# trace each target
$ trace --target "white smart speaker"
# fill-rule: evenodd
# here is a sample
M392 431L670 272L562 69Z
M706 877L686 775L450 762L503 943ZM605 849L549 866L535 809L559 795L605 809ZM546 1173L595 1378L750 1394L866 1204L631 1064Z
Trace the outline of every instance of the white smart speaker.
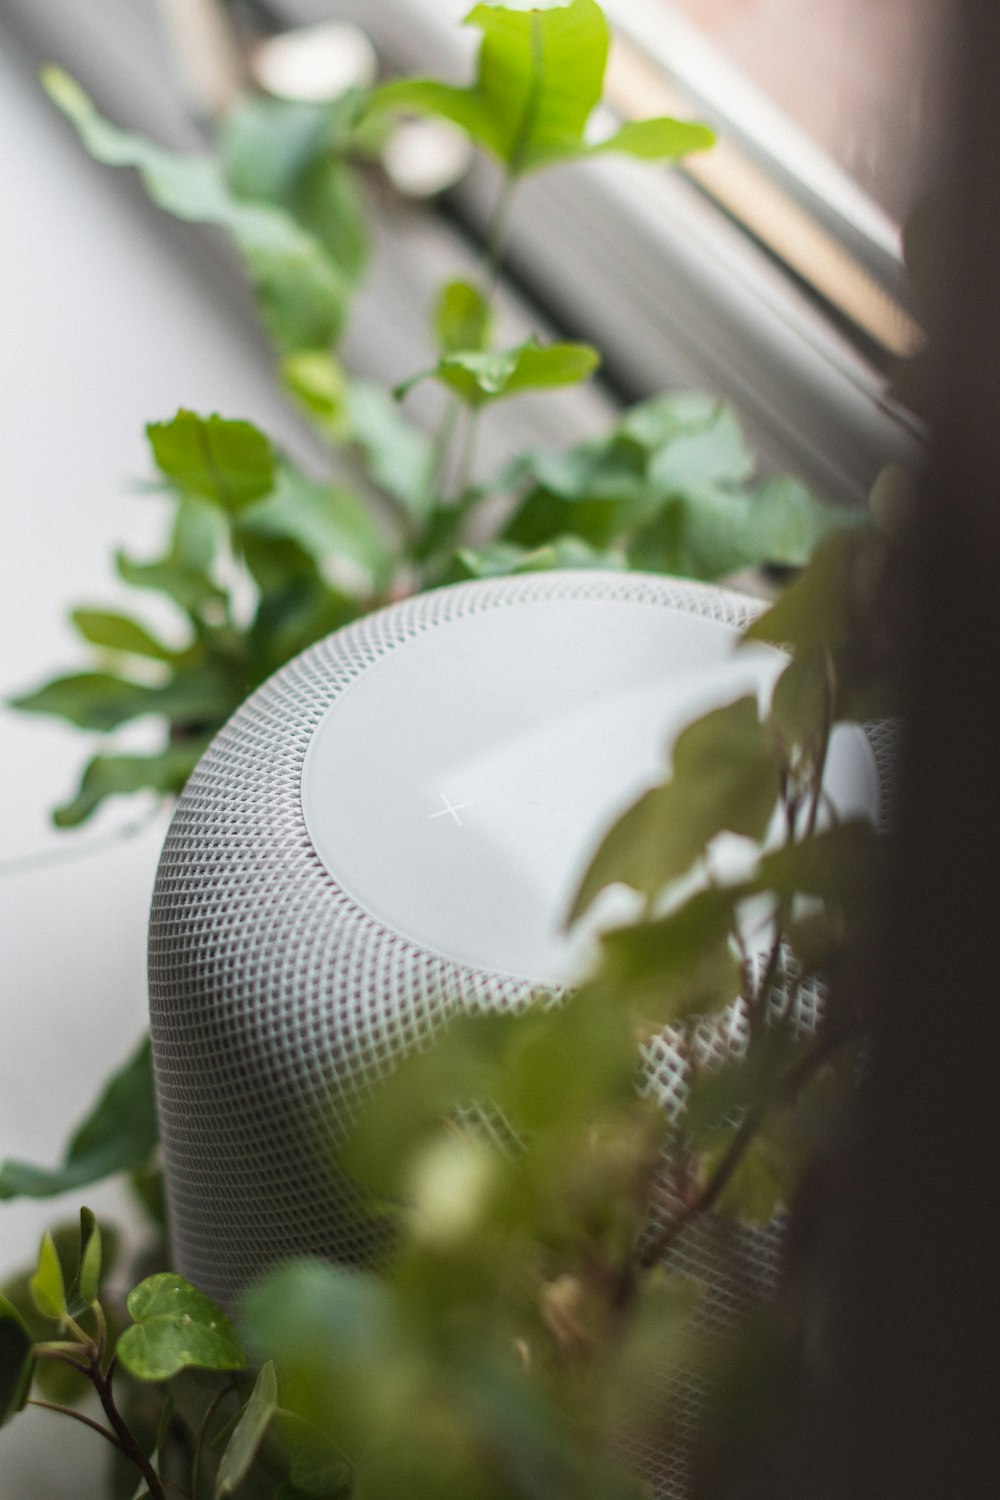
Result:
M287 665L253 695L218 736L188 783L170 827L156 881L149 938L152 1038L176 1268L224 1306L256 1275L282 1256L312 1254L363 1264L376 1248L361 1205L336 1171L321 1123L346 1119L373 1082L461 1010L507 1010L537 988L569 985L585 959L586 932L568 937L562 927L573 892L603 832L640 792L663 775L669 744L693 717L749 691L765 697L785 658L769 646L734 647L759 604L717 588L628 573L587 571L530 574L445 588L393 605L340 630ZM826 788L842 811L878 812L881 779L873 742L860 728L840 727L832 749ZM684 1063L661 1038L644 1056L647 1073L668 1107L684 1090ZM762 1277L774 1272L766 1235L755 1250ZM807 1011L817 998L805 990L797 1002Z

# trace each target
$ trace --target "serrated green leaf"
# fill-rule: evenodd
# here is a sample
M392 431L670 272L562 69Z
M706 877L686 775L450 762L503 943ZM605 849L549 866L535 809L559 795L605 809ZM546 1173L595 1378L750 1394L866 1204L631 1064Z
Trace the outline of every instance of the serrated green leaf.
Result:
M182 1277L172 1272L162 1272L145 1279L128 1294L126 1306L133 1323L119 1338L117 1348L119 1360L129 1372L142 1381L168 1380L182 1368L191 1367L218 1370L236 1370L246 1368L246 1357L232 1324L217 1306Z
M592 374L599 364L598 353L587 345L564 343L541 346L532 340L511 350L493 353L460 351L443 356L435 368L414 377L396 390L397 397L403 395L415 384L424 378L434 378L452 390L469 406L476 407L529 390L551 389L581 382Z
M113 754L97 754L86 764L76 796L53 811L53 821L59 828L78 827L107 797L133 794L139 791L150 790L169 795L179 795L213 736L205 733L168 745L164 750L147 755Z
M369 587L376 588L384 581L389 563L386 541L369 508L361 498L345 488L312 481L287 462L281 462L273 494L253 510L241 524L241 534L285 538L298 544L324 575L339 560L361 569L367 576Z
M231 1494L241 1482L251 1466L277 1408L278 1385L274 1363L269 1360L262 1366L249 1399L220 1459L215 1482L215 1500Z
M84 91L62 70L49 66L41 76L50 97L71 120L90 154L107 165L136 167L153 202L180 219L217 225L229 231L243 256L271 335L282 350L322 347L338 336L344 321L349 291L348 281L318 240L277 207L240 200L227 185L221 163L209 158L169 152L102 119Z
M78 608L72 611L71 618L80 635L91 644L104 649L166 662L174 662L180 654L161 642L141 623L119 613L109 611Z
M30 1392L33 1369L33 1338L16 1308L6 1297L0 1294L0 1428L23 1408Z
M43 1198L85 1186L119 1171L145 1165L158 1140L149 1042L146 1037L130 1060L110 1079L90 1113L76 1130L70 1142L62 1166L51 1170L8 1159L0 1169L0 1200L21 1197Z
M445 284L438 295L433 312L432 325L436 344L442 353L447 354L462 351L482 352L489 345L492 323L492 313L488 300L479 288L465 281L455 280Z
M66 1292L62 1269L51 1233L46 1231L42 1239L37 1268L30 1281L30 1291L37 1310L43 1315L63 1323L68 1315Z
M184 494L208 501L234 516L272 491L276 477L276 460L269 439L250 422L223 418L215 414L205 417L181 408L169 422L147 424L146 431L157 467Z
M683 875L716 835L724 831L756 839L762 837L776 805L779 789L778 767L767 730L759 719L756 699L749 696L707 714L682 731L673 748L671 779L643 795L609 831L594 857L574 901L569 920L574 922L607 884L622 882L652 897Z

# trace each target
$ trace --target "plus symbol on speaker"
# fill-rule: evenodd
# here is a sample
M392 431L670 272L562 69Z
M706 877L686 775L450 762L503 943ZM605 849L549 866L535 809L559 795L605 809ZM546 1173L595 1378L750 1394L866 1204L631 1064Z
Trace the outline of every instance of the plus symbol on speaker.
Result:
M463 826L462 821L458 816L458 812L474 804L470 800L453 806L445 794L441 794L441 799L444 804L443 808L429 815L429 820L450 815L458 826Z

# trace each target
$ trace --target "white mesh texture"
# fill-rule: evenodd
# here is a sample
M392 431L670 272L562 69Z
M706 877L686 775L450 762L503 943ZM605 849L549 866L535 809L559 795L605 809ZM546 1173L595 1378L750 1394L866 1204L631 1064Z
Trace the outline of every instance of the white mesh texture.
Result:
M370 1084L462 1010L509 1010L525 1000L531 989L524 981L458 964L389 931L354 902L326 871L307 836L300 795L303 761L312 735L334 698L372 664L407 641L461 616L549 599L609 599L709 617L740 631L760 608L755 601L708 586L629 574L566 572L471 583L432 592L365 617L309 649L254 693L218 736L187 785L166 838L153 898L149 951L152 1039L176 1268L213 1298L230 1307L243 1286L276 1259L297 1254L324 1255L355 1264L370 1261L377 1248L375 1233L332 1163L331 1122L344 1124ZM708 1230L678 1242L673 1253L712 1282L720 1316L745 1301L748 1287L768 1287L776 1275L778 1232L746 1236L749 1274L730 1286L723 1257L712 1254ZM686 1066L666 1036L645 1051L645 1080L670 1112L680 1107L687 1090ZM741 1020L734 1012L725 1038L705 1033L706 1054L743 1044ZM674 1460L671 1472L649 1473L661 1495L684 1493ZM805 1030L815 1021L816 992L805 988L800 1004Z

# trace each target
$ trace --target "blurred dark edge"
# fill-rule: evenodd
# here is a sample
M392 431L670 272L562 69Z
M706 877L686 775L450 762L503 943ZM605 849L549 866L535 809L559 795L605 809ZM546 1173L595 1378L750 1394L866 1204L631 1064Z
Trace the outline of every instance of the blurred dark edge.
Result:
M875 1017L870 1069L854 1120L814 1190L797 1274L820 1300L819 1339L806 1361L813 1374L736 1487L741 1500L931 1500L975 1500L1000 1493L1000 1410L998 1406L1000 1239L997 1066L1000 1059L1000 794L998 790L1000 603L1000 240L1000 4L955 0L948 231L950 245L931 343L934 437L904 571L901 673L907 715L896 824L863 975L851 981Z

